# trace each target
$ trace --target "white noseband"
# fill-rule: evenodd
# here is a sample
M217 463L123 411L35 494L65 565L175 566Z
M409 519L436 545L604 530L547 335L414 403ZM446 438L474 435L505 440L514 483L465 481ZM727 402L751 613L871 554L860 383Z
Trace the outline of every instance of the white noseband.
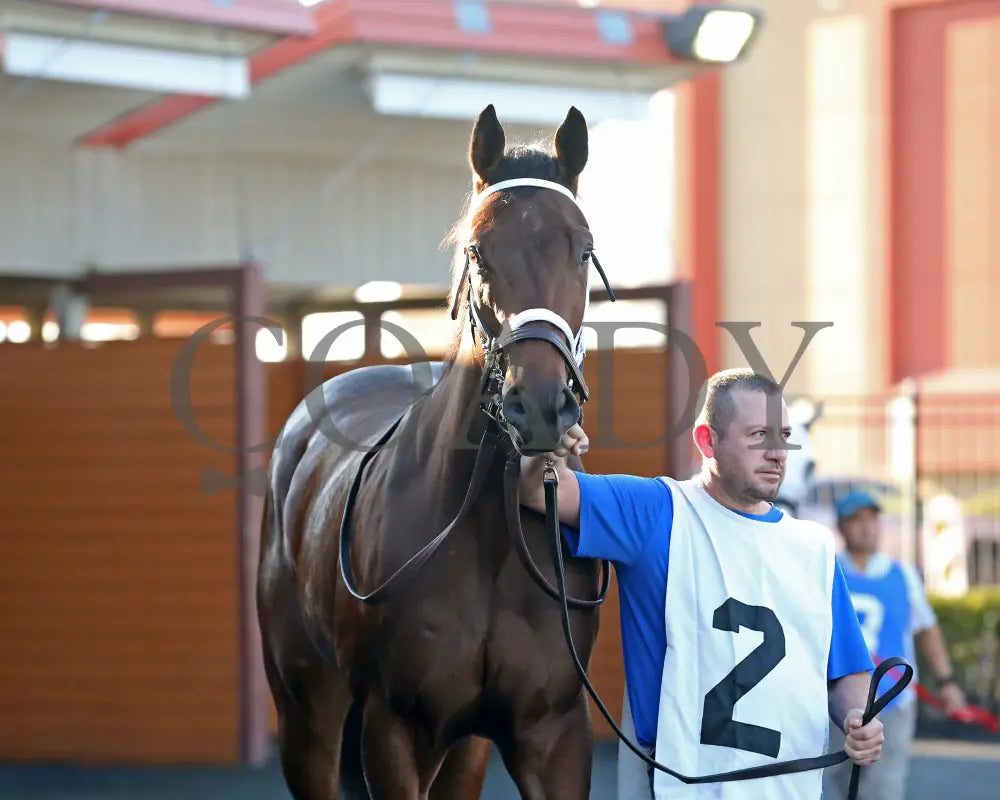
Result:
M555 326L564 334L574 354L578 366L582 368L585 355L585 346L583 340L583 326L575 335L565 319L548 308L530 308L516 314L508 320L513 331L531 322L546 322ZM571 190L560 184L542 179L528 178L519 178L500 182L490 186L473 198L469 211L470 214L475 213L489 196L508 189L527 186L554 190L568 198L583 212L578 200ZM590 284L589 267L585 300L584 319L589 308ZM483 321L477 320L481 326Z

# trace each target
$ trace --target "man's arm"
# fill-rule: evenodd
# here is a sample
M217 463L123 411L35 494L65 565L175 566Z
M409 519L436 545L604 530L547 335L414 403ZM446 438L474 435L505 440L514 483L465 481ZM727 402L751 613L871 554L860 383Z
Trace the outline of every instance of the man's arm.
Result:
M558 506L560 522L576 527L579 527L580 497L579 483L574 472L569 467L565 459L570 455L579 456L589 450L589 440L581 426L575 425L566 432L554 452L547 455L531 457L522 457L519 487L520 505L544 514L545 504L543 479L547 461L552 461L558 477Z
M580 501L579 483L574 471L570 469L564 458L553 459L558 479L558 509L560 522L576 527L579 527ZM545 504L543 480L546 463L546 456L522 457L520 483L520 504L542 514L545 509Z
M606 559L614 562L619 569L633 565L640 559L653 533L669 536L672 519L672 502L669 488L657 479L626 475L592 475L570 468L578 456L586 451L589 443L580 426L574 426L564 437L556 451L549 456L522 458L519 488L521 505L540 513L544 511L544 493L543 478L547 459L552 461L559 481L558 494L559 517L564 538L574 556Z
M862 719L874 666L862 633L856 611L852 602L844 574L838 562L834 560L831 604L833 628L827 667L828 689L828 710L831 720L845 732L845 750L850 758L859 765L871 764L878 760L883 742L882 723L874 718L867 726L861 727Z
M966 699L963 692L954 681L952 674L952 669L943 635L937 624L919 631L916 635L915 639L938 684L940 698L945 706L945 711L950 714L966 707Z
M918 631L915 637L916 641L936 680L941 680L952 675L951 665L941 630L936 625Z
M943 634L939 627L936 616L928 601L923 583L919 575L911 565L901 565L906 581L911 608L911 627L915 632L914 639L927 662L938 686L940 698L944 704L946 713L954 713L966 706L966 697L953 679L951 664Z
M863 715L863 710L866 705L871 676L868 672L859 672L850 674L828 682L828 702L830 718L841 730L845 730L845 721L850 711L857 711L859 718Z
M828 683L828 706L831 720L845 732L845 751L854 763L862 766L874 764L880 757L884 740L883 725L876 717L862 728L863 710L866 705L871 676L866 671L846 675Z

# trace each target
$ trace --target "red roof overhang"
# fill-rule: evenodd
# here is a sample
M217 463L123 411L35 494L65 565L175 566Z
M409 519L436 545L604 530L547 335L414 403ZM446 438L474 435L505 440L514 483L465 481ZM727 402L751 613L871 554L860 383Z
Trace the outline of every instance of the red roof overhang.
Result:
M662 17L645 11L590 9L559 2L529 4L499 1L489 4L490 26L487 32L463 31L456 18L454 0L331 0L314 8L316 30L310 35L289 35L257 52L250 59L251 83L256 84L329 48L339 45L360 45L480 52L500 55L653 66L677 63L664 42ZM171 94L129 113L86 135L81 144L93 147L122 147L165 128L218 101L213 97ZM611 41L600 33L599 19L606 14L616 14L628 24L631 34L626 41ZM118 0L118 4L166 5L180 0ZM208 4L207 0L186 0L185 5ZM106 0L93 0L93 5L107 4ZM79 5L92 0L69 0Z
M309 35L315 32L316 26L312 10L303 6L295 0L234 0L228 3L213 2L213 0L46 0L55 5L72 6L158 18L226 26L286 35Z

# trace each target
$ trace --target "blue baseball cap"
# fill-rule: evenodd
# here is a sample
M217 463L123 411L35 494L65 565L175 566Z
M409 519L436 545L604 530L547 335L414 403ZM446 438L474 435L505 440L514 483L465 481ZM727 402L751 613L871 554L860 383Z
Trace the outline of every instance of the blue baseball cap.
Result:
M840 499L836 504L836 514L839 519L844 519L852 516L859 511L866 508L870 508L878 512L882 510L880 505L873 495L863 490L853 490Z

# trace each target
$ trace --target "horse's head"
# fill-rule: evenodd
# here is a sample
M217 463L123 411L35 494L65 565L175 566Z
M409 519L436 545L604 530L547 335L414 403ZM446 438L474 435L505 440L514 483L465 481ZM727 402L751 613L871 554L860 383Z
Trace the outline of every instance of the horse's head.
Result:
M822 413L822 403L813 403L803 400L792 404L789 410L789 421L793 431L789 439L790 444L797 445L799 449L789 449L787 455L784 480L775 502L793 513L797 513L800 505L805 499L814 479L815 456L810 434L811 427Z
M588 129L583 115L573 107L555 134L553 154L526 147L505 148L505 133L491 104L479 115L471 135L470 160L473 173L473 198L468 217L460 231L460 257L453 293L453 317L465 302L488 369L495 377L500 400L498 411L515 447L524 453L550 451L569 428L579 421L587 390L582 377L582 325L589 294L588 278L594 245L588 224L575 199L578 179L588 159Z

